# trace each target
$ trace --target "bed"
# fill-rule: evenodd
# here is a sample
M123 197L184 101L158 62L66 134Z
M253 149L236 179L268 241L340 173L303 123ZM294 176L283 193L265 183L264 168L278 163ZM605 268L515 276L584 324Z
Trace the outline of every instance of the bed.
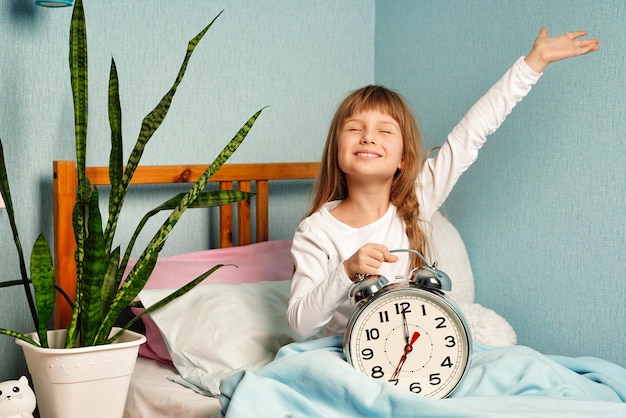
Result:
M254 190L256 194L253 200L219 208L220 248L165 257L161 257L140 298L145 307L217 263L226 264L199 287L144 320L147 343L142 346L130 387L124 417L202 417L226 415L235 417L256 416L418 416L586 416L592 413L609 416L626 416L626 369L600 359L575 359L544 355L526 347L517 346L515 332L504 318L474 302L474 281L468 256L461 238L453 225L438 213L427 227L439 265L453 279L453 295L469 319L475 344L470 372L452 398L441 401L411 397L359 375L344 360L339 336L294 343L284 318L293 268L287 240L269 240L269 186L271 182L301 180L308 189L319 168L318 163L269 163L265 164L227 164L211 178L223 189ZM75 197L76 169L72 161L55 161L53 186L54 204L54 251L56 275L59 284L71 295L74 291L73 234L70 219ZM144 166L137 170L134 182L143 184L193 182L206 167L198 165L174 166ZM94 166L86 172L93 185L108 185L107 168ZM68 322L70 311L58 309L55 315L55 326L62 326Z

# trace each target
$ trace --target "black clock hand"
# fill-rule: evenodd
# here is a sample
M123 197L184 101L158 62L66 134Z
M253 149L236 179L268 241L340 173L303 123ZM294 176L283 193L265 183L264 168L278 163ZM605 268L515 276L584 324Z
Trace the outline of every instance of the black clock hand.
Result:
M405 345L404 352L400 359L400 360L393 373L389 381L397 381L403 365L407 359L407 355L413 350L413 344L416 342L420 335L416 330L413 334L409 343Z
M405 344L409 345L409 339L410 333L409 335L409 330L405 313L404 312L402 313L403 325L405 341Z

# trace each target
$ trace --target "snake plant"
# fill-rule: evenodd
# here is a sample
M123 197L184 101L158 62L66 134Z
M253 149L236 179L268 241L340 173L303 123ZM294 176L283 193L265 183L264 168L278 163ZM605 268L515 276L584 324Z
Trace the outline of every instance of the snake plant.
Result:
M65 343L65 348L106 344L116 340L131 323L126 324L117 334L111 335L114 324L122 311L131 304L148 280L167 237L187 208L208 207L233 203L250 197L250 193L237 191L203 191L210 178L236 150L245 138L263 109L251 116L187 192L175 196L146 214L135 230L125 250L112 246L119 218L131 180L147 144L167 115L173 97L183 78L194 49L221 13L216 16L199 34L189 41L186 54L174 83L156 106L143 120L138 138L124 166L122 151L122 118L115 61L111 60L109 81L108 110L111 132L111 147L109 165L111 187L108 205L108 219L104 224L99 208L99 196L97 188L91 185L86 175L88 108L88 73L86 24L82 0L76 0L72 16L69 39L70 47L69 62L74 106L76 163L78 175L77 197L72 217L76 246L75 256L77 288L74 302L60 289L56 289L52 259L49 246L41 233L34 244L30 260L30 269L28 273L17 229L2 145L0 139L0 191L5 202L9 220L20 263L21 280L12 280L0 283L0 287L23 285L38 336L38 342L21 333L1 328L1 333L47 348L47 327L52 315L58 290L74 308ZM171 211L144 249L127 276L123 277L135 242L148 218L161 211ZM143 312L147 314L190 290L221 266L219 264Z

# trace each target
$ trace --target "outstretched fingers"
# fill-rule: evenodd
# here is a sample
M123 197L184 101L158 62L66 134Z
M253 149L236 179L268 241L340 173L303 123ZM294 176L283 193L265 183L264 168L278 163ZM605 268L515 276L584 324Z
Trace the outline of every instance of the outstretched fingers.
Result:
M599 49L599 43L598 39L587 39L579 40L578 38L582 37L587 36L588 32L583 30L578 31L574 31L563 35L563 37L569 38L577 49L579 54L584 54Z
M596 39L586 39L588 40L583 40L575 41L575 44L578 50L579 54L580 55L588 53L593 51L597 51L599 48L599 41Z
M581 30L579 31L574 31L566 34L563 36L566 36L573 40L580 37L585 36L587 35L587 31Z

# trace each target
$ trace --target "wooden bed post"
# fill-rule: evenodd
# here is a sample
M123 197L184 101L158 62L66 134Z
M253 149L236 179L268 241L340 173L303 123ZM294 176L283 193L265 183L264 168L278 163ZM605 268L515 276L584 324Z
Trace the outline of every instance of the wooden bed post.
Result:
M269 219L269 182L265 180L258 180L256 186L257 193L256 198L256 241L260 242L269 241L269 228L268 221L263 221Z
M54 262L56 283L74 300L76 292L76 273L74 260L75 242L72 223L72 213L76 197L77 177L77 171L73 161L53 161L53 191L54 231ZM72 308L61 298L57 298L55 321L54 325L55 329L63 329L71 322ZM63 179L73 179L73 182L59 182L59 176Z
M251 232L250 228L251 224L250 203L250 199L245 199L237 203L238 207L237 221L238 227L238 246L247 245L251 243ZM251 181L238 181L238 191L251 192Z
M219 207L219 216L220 236L219 240L221 248L233 247L233 235L232 231L233 215L233 210L232 205L223 205ZM232 190L233 186L231 181L220 181L220 190Z

